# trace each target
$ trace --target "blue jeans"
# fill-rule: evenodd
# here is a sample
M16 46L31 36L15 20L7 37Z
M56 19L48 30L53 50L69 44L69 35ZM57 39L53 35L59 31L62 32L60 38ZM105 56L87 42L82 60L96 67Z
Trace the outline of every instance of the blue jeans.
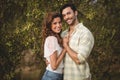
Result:
M46 70L46 71L43 76L42 79L43 80L63 80L63 74L56 73Z

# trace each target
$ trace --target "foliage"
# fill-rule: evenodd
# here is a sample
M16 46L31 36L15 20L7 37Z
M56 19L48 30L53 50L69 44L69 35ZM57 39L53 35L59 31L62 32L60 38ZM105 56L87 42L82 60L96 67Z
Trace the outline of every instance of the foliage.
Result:
M111 74L114 70L114 74L119 72L118 68L116 71L112 66L114 65L118 65L120 67L119 63L119 59L120 55L119 56L120 50L120 35L119 37L120 31L119 33L120 27L119 23L120 19L120 10L119 5L120 7L120 1L118 0L28 0L30 1L24 0L3 0L1 1L0 2L0 50L0 70L1 68L0 74L0 78L3 80L10 80L14 77L15 73L16 66L18 65L21 58L21 52L28 49L32 49L33 51L36 55L38 60L42 61L42 65L41 63L40 66L42 69L41 74L42 74L45 68L45 64L43 67L44 62L43 61L43 51L41 47L41 29L43 17L46 12L51 11L59 11L59 8L64 4L68 2L73 3L75 4L78 9L79 13L79 20L84 23L86 27L87 27L92 31L95 38L95 45L93 50L90 56L89 61L91 69L91 72L93 76L93 80L110 80ZM65 23L63 29L65 29L67 25Z

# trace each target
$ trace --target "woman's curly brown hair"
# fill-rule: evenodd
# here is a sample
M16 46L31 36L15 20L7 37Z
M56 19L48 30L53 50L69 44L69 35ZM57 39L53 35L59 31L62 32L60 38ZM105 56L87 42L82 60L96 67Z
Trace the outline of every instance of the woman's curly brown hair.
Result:
M58 13L54 12L50 12L46 14L44 18L44 20L42 26L42 48L44 48L44 44L46 37L51 36L55 36L57 39L60 46L62 47L62 40L61 35L60 37L61 31L58 35L58 33L54 33L51 29L51 25L53 20L54 20L54 18L60 17L61 21L62 20L62 16Z

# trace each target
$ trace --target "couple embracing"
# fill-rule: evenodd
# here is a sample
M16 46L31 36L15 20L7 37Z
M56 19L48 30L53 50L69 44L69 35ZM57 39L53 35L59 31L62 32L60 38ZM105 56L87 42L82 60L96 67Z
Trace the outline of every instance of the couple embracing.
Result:
M94 44L94 38L92 34L88 28L78 21L78 12L74 4L66 4L62 6L60 10L60 14L55 12L51 12L49 13L45 16L42 28L43 30L44 50L44 56L49 63L48 64L46 68L46 70L42 78L42 80L91 80L91 76L89 66L87 60L90 54ZM62 18L68 25L68 29L62 32Z

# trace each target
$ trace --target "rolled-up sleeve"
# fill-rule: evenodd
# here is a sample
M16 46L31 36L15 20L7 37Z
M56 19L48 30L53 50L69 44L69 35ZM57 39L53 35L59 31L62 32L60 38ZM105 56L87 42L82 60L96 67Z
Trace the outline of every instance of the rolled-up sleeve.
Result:
M88 57L92 49L94 44L94 40L92 35L90 33L86 33L88 34L85 34L81 37L79 41L78 52L77 51L78 55L77 55L79 60L80 60L81 63L84 63Z

